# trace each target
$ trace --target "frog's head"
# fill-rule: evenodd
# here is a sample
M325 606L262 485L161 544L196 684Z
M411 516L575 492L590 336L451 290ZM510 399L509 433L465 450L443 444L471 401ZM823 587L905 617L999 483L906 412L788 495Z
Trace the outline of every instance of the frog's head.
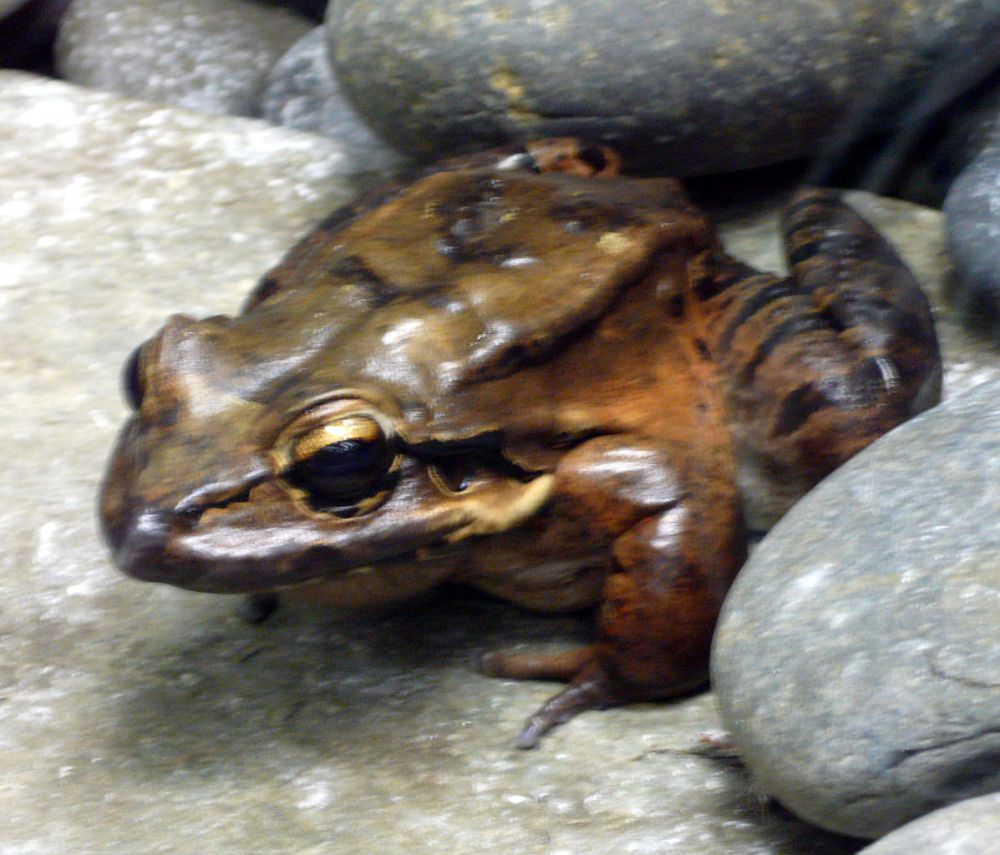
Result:
M347 386L328 378L336 347L328 342L302 342L279 353L267 338L275 327L265 321L253 328L237 319L214 318L199 322L178 315L134 355L125 368L126 393L135 410L120 435L102 488L101 521L119 567L129 575L205 591L236 592L274 588L433 552L438 554L469 537L507 530L536 513L551 493L552 475L524 470L503 457L497 432L409 438L400 401L376 385Z
M506 454L513 418L501 402L475 405L475 389L538 363L601 314L659 251L686 240L704 244L707 227L670 181L586 181L568 176L507 176L489 172L439 173L345 225L334 217L305 239L261 285L244 315L199 321L177 316L128 363L125 382L135 411L121 434L102 489L101 517L118 566L131 575L203 590L252 591L292 584L412 556L518 526L546 505L554 482L546 467ZM550 391L527 380L514 384L542 408Z

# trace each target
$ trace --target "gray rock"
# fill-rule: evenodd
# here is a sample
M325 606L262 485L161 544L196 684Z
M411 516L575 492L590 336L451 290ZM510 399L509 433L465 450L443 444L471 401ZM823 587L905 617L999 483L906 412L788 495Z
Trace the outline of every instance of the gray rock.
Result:
M815 153L816 145L850 104L874 85L927 71L925 50L942 43L963 44L985 27L996 26L1000 9L971 9L964 0L835 0L730 2L635 0L626 4L593 0L514 0L501 4L479 0L458 4L441 0L343 0L330 7L327 18L335 66L347 94L382 136L402 150L423 154L502 139L575 134L606 140L644 156L659 168L682 176L737 169Z
M944 129L934 124L926 141L926 150L916 157L901 177L897 192L892 194L922 204L940 208L944 203L950 189L956 180L990 145L994 128L1000 119L1000 84L967 104L956 105L942 121Z
M74 0L61 28L57 46L57 66L60 74L74 83L153 101L161 101L204 112L251 116L262 85L273 63L309 29L310 23L278 8L270 8L239 0Z
M944 204L949 246L955 268L954 298L958 307L973 325L1000 334L1000 125L997 125L989 144L952 185Z
M897 429L842 467L792 509L758 546L727 599L713 650L713 681L722 713L758 786L797 814L830 830L873 838L937 807L1000 788L1000 522L1000 381L980 385Z
M996 855L1000 838L1000 792L963 801L931 813L902 827L861 851L859 855L950 855Z
M376 137L353 107L343 96L329 63L324 28L317 27L297 42L274 66L268 76L260 100L259 115L267 120L280 125L321 134L337 139L354 162L376 171L385 171L399 168L406 161L400 154Z
M0 72L0 370L4 379L0 523L0 770L4 855L167 852L384 853L634 853L765 855L790 852L847 855L858 847L756 803L742 774L691 752L697 732L720 727L710 695L584 715L555 733L537 753L517 752L510 744L525 715L553 691L552 684L514 683L480 677L469 663L481 649L573 643L587 633L587 624L574 617L532 615L491 600L458 597L379 619L347 620L287 608L258 628L236 618L236 601L130 581L114 571L94 526L95 493L106 455L125 414L116 383L122 359L174 311L199 315L234 311L256 279L304 230L348 195L338 146L330 140L251 122L126 101L53 81ZM908 208L882 210L891 230L896 210L933 246L940 218L914 218Z

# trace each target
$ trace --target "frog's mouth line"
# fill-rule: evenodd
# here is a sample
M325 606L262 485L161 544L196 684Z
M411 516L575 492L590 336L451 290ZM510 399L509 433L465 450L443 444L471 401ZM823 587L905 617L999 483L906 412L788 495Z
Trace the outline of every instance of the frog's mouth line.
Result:
M113 546L117 565L130 576L205 592L238 593L278 589L324 579L331 580L374 573L392 575L399 568L407 567L418 579L442 575L469 546L464 541L510 530L536 514L553 494L554 477L548 473L526 482L498 479L470 492L448 496L439 493L431 502L420 491L404 494L394 508L389 504L368 517L333 518L318 513L302 514L300 506L272 479L222 495L205 496L171 509L145 505L116 527Z

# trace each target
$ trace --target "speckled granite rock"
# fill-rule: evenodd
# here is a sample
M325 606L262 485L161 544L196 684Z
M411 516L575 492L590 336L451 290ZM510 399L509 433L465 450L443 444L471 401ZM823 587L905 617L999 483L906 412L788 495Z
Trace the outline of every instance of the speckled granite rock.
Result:
M977 855L996 855L1000 838L1000 792L963 801L933 812L898 829L862 851L859 855Z
M1000 382L993 380L897 428L836 472L791 510L758 546L728 597L715 639L712 674L723 717L759 787L800 815L830 830L873 838L946 803L1000 789L1000 527Z
M501 3L478 0L457 4L440 0L342 0L330 7L327 19L337 72L347 93L380 134L401 149L422 154L484 141L571 133L606 139L645 155L660 168L683 176L729 170L810 154L848 104L880 77L924 72L922 49L940 42L960 43L1000 18L1000 9L973 9L963 0L823 0L732 2L635 0L626 4L592 0L519 0Z
M998 125L989 144L952 185L944 204L949 246L955 266L954 300L973 326L991 331L995 335L1000 333L1000 125Z
M539 855L621 852L847 855L858 847L756 803L741 772L689 753L698 732L720 726L710 696L583 715L529 754L510 747L526 713L551 693L552 685L511 683L479 677L468 664L481 649L573 641L588 630L578 619L524 613L488 599L455 598L377 620L341 620L287 608L259 628L238 620L235 601L130 581L114 571L96 534L93 507L102 466L124 412L117 388L118 368L129 350L177 310L199 315L236 310L255 278L307 227L346 195L334 142L238 119L201 116L15 74L0 74L0 366L5 378L0 444L6 451L0 493L0 717L0 852L57 855L115 852L440 853L514 852ZM911 220L926 246L939 220Z
M269 74L260 98L259 111L261 117L276 124L321 134L337 139L358 167L381 171L397 169L405 162L404 157L376 137L353 107L342 95L329 63L324 28L317 27L296 43L275 65Z
M61 28L57 46L57 64L60 75L75 83L153 101L161 101L205 112L252 115L264 80L273 63L310 28L310 23L278 8L270 8L241 0L74 0Z

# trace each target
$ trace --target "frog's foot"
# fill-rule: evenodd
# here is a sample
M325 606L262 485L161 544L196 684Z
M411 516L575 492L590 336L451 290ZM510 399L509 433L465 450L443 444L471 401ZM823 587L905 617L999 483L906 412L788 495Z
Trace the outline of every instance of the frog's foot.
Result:
M599 661L597 646L593 645L550 654L487 654L480 660L484 672L490 676L512 679L540 679L566 681L568 685L545 702L526 722L515 742L516 748L533 749L547 732L583 711L606 708L661 697L663 693L662 689L648 689L627 685L615 679Z

